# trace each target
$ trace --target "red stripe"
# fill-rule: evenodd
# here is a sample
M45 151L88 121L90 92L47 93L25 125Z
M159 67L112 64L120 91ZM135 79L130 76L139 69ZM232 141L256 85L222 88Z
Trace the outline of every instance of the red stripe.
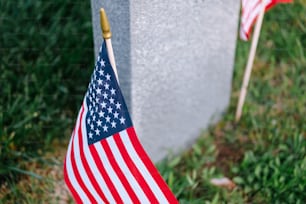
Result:
M97 203L97 202L94 198L93 196L89 191L83 181L77 169L77 167L74 154L74 146L72 142L71 157L72 169L73 169L76 179L80 186L88 197L91 203ZM83 107L81 111L80 121L82 121L82 116L84 111Z
M254 8L260 4L261 2L262 1L258 0L252 7L248 9L250 11L246 11L246 6L250 4L249 2L245 2L245 4L242 4L242 10L241 19L243 19L246 19L244 20L249 21L250 16L253 12L254 14ZM242 20L241 21L241 26L240 24L241 33L242 31L245 36L247 41L248 39L249 41L249 35L252 29L253 24L256 19L256 18L258 14L256 14L256 15L252 21L249 27L250 28L246 28L244 22L243 24ZM240 37L243 38L243 36Z
M117 203L123 203L123 202L114 185L108 175L103 164L99 155L96 149L94 143L93 145L89 145L89 148L96 164L98 168L101 173L102 176L106 183L106 187L109 188L109 189ZM101 155L104 156L106 155Z
M90 181L93 185L95 190L96 190L98 194L105 203L109 203L106 198L100 187L95 178L90 167L89 166L86 157L84 153L83 138L82 131L82 127L81 122L78 129L79 140L80 152L80 157L85 170L86 170L87 176L89 177ZM82 107L81 120L82 121L82 116L84 109L83 105Z
M258 12L253 19L250 24L249 28L245 28L245 24L243 23L242 22L243 32L245 33L247 40L249 40L251 31L252 31L252 28L259 14L259 12ZM244 10L243 15L244 16L245 16L244 18L248 21L249 21L250 15L254 13L256 11L254 11L257 6L259 6L260 8L261 1L256 1L258 2L254 5L253 6L247 14Z
M64 168L64 179L67 186L73 196L74 199L76 203L82 203L82 201L78 194L73 187L69 179L66 170L67 172L66 167L65 165Z
M126 177L119 166L111 150L109 145L106 140L103 140L101 143L104 149L111 164L113 168L123 185L130 197L133 202L133 203L137 204L140 203L140 202L131 186Z
M168 186L159 173L157 169L152 162L143 148L137 136L133 127L129 127L131 128L127 128L126 130L129 136L130 140L134 147L134 148L142 161L159 187L169 202L170 203L178 203L178 202L174 195L171 191Z
M158 203L158 201L157 199L151 190L149 185L146 182L143 176L139 170L138 169L138 168L130 157L128 153L124 144L123 143L119 134L114 134L113 138L118 147L119 150L123 158L129 169L143 190L147 197L151 203Z
M258 5L260 7L261 2L259 1L255 4L254 4L252 8L250 8L249 12L245 14L244 14L246 19L249 19L251 14L255 12L254 9L255 11L255 7L256 9ZM256 19L258 15L259 13L258 11L258 14L257 13L254 19ZM254 21L253 21L250 27L252 27Z
M73 187L68 177L66 162L66 160L67 156L64 161L64 179L67 186L73 196L73 199L74 197L76 203L82 203L82 201L78 194ZM69 152L68 153L69 155Z
M292 3L292 0L273 0L270 2L271 3L266 6L266 10L270 9L271 8L277 4L280 3Z

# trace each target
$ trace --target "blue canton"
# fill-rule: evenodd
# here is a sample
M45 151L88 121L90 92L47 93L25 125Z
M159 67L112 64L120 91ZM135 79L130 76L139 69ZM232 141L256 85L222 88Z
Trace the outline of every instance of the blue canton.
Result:
M117 81L113 70L110 64L108 57L106 46L104 42L101 48L90 83L85 97L87 109L86 119L86 127L88 142L88 144L92 144L103 139L108 137L125 129L132 126L132 124L125 102Z

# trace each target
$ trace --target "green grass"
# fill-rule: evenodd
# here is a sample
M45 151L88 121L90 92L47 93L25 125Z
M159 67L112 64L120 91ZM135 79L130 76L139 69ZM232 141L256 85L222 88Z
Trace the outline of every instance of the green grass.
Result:
M266 13L260 38L254 66L243 111L242 119L238 124L234 123L234 114L250 44L238 40L237 45L231 101L228 109L221 120L202 134L190 150L158 164L158 168L181 203L306 203L306 99L305 95L306 79L306 1L297 0L291 5L279 5ZM36 203L47 202L55 198L54 194L62 183L62 175L49 173L60 168L66 146L54 145L53 140L66 145L72 127L88 81L93 61L90 1L36 1L24 0L14 4L10 1L0 0L0 72L0 92L1 96L0 115L0 203ZM210 185L210 178L228 176L236 183L236 187L229 190ZM65 202L71 202L71 198L64 197Z
M235 68L230 106L227 112L219 123L213 126L201 136L191 150L180 156L160 164L160 169L178 197L184 203L306 203L306 197L306 104L305 90L306 84L306 76L305 72L306 64L306 2L301 0L292 5L279 5L266 14L259 42L258 49L241 121L235 125L234 118L236 106L250 43L238 41L236 53ZM211 178L226 176L233 179L237 186L234 190L226 190L212 186L209 181Z
M45 1L41 0L35 1L28 0L20 1L12 1L0 0L0 73L0 92L1 96L0 111L0 182L9 178L14 178L18 172L24 168L24 163L30 158L40 155L46 148L50 148L51 141L55 138L67 138L70 133L66 131L67 127L73 126L75 116L81 102L90 73L88 66L93 65L92 34L91 23L90 2L72 1Z

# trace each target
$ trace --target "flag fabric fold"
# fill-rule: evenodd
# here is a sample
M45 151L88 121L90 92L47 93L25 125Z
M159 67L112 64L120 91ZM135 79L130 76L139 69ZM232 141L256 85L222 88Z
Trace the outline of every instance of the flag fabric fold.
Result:
M240 38L245 41L249 40L252 27L261 10L262 6L261 4L264 3L265 11L266 11L271 8L275 5L279 3L289 3L293 1L291 0L242 0L242 10L241 17L240 34Z
M144 150L136 134L123 97L114 73L109 61L105 41L100 50L99 56L80 110L77 119L75 127L71 137L64 163L64 180L73 197L77 203L179 203Z

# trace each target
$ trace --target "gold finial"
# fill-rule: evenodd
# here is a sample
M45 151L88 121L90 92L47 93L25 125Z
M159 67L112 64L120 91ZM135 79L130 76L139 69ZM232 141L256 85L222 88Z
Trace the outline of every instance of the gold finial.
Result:
M101 8L100 11L100 21L101 25L102 33L104 39L108 39L111 38L112 34L110 30L110 26L105 12L104 8Z

